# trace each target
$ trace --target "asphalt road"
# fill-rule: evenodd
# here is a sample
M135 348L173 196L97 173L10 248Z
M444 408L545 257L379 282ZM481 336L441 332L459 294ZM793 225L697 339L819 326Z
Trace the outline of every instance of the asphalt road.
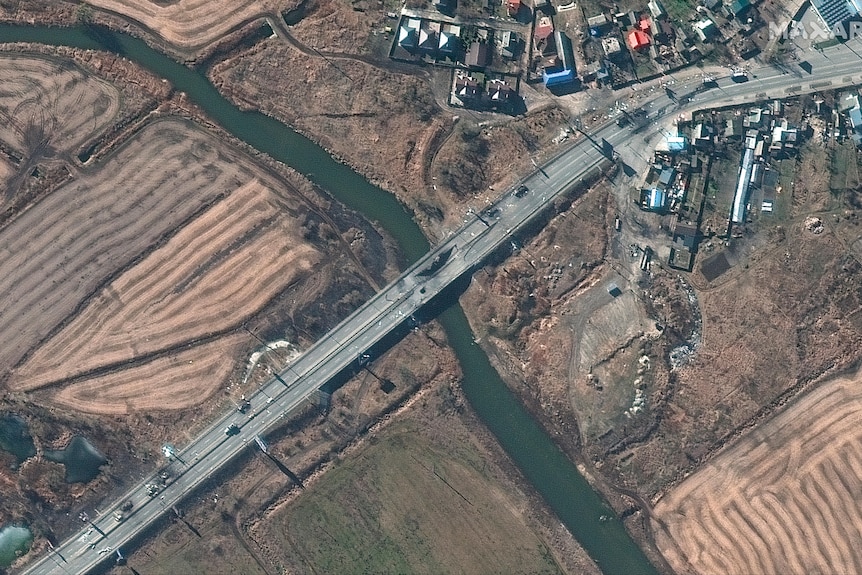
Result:
M461 275L475 267L550 202L605 161L601 139L605 139L627 164L638 165L650 152L650 144L664 122L697 109L730 105L862 83L862 47L855 41L849 46L839 46L807 54L812 73L800 69L783 70L767 66L751 67L748 82L735 83L728 77L718 79L716 86L705 90L700 78L677 82L671 75L673 97L662 90L655 91L642 106L651 122L635 133L611 120L568 148L522 181L530 190L519 199L510 189L480 214L466 213L463 226L321 339L248 399L252 407L245 413L230 411L179 452L169 468L172 478L153 495L147 493L146 484L161 484L156 476L147 478L111 505L91 514L91 523L25 569L26 575L83 574L112 557L115 552L245 449L256 449L253 436L266 434L335 375L360 358L371 347ZM127 500L133 505L122 522L117 522L112 514ZM434 273L427 273L436 258L448 252L449 256L438 264ZM238 433L229 437L224 430L232 424L240 428Z

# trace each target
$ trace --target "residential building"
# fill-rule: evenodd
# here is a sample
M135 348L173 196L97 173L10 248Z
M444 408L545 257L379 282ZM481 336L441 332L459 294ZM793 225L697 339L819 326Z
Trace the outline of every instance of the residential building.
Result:
M543 70L543 80L546 87L563 85L574 82L576 77L574 56L571 41L566 35L558 30L554 32L554 37L557 53L557 63L555 66L547 67Z
M487 44L474 41L469 48L465 56L465 64L469 67L484 67L488 65L490 52Z

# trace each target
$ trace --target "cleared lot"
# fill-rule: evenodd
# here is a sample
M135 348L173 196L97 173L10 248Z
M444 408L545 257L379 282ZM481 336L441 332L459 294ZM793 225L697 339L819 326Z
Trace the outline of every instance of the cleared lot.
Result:
M750 432L663 498L655 507L656 543L677 572L740 574L761 573L862 573L862 511L858 504L862 486L862 372L852 377L831 380L801 398L770 421Z

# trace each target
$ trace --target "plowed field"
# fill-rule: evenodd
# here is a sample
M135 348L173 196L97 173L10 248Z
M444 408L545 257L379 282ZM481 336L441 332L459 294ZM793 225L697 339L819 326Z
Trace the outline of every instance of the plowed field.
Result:
M862 371L854 377L831 380L807 394L771 420L743 437L662 499L655 507L657 544L677 572L737 574L768 573L862 573L862 509L859 504L862 487Z
M238 345L235 330L283 289L303 277L321 254L299 236L301 229L295 218L306 212L304 204L279 192L279 183L272 181L241 155L190 124L173 119L150 124L110 158L36 204L0 232L0 287L6 298L0 313L0 337L7 343L0 350L0 365L16 366L3 375L10 390L30 390L50 385L58 388L57 401L90 412L115 413L144 408L181 408L201 400L223 383Z
M67 62L59 62L36 56L3 54L0 58L0 140L18 152L28 156L38 152L48 156L61 152L72 150L106 127L119 111L119 93L116 88L87 74L75 65Z
M148 0L89 0L91 5L121 14L142 24L169 42L180 48L191 48L202 47L216 40L236 27L264 13L277 11L280 4L279 0L176 0L165 2L155 2Z

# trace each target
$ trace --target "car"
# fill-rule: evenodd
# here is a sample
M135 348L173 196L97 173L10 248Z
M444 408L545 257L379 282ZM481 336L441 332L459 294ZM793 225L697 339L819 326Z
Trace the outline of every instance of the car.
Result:
M232 424L226 427L224 432L226 436L230 437L236 435L240 433L240 429L236 424Z
M515 193L515 197L520 198L524 196L529 190L526 185L519 185Z

